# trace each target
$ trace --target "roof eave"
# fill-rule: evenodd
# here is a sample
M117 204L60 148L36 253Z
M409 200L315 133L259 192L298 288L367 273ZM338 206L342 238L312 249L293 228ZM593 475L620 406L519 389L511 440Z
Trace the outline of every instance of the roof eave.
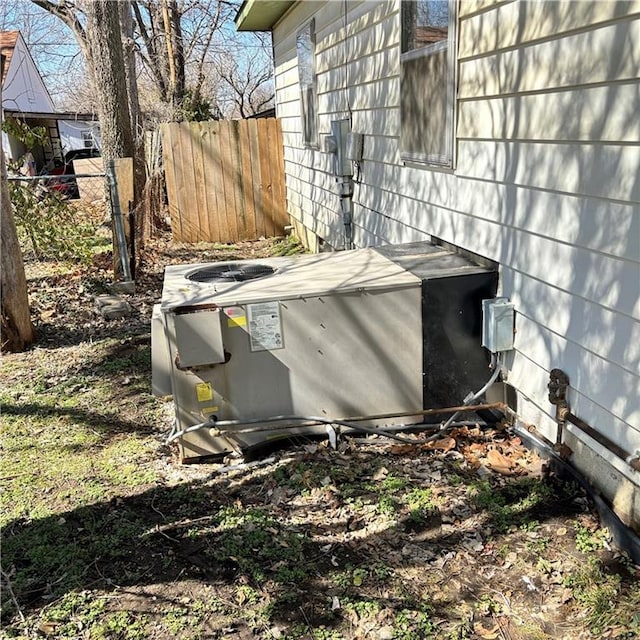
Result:
M98 121L98 117L96 113L66 112L29 112L13 109L3 109L4 115L16 118L39 119L46 119L60 121L81 121L88 122Z
M270 31L277 22L295 2L284 0L244 0L234 20L238 31Z

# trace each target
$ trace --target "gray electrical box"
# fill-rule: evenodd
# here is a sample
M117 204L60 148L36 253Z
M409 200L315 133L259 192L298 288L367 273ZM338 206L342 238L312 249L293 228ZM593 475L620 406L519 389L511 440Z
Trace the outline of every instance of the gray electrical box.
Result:
M347 118L340 120L335 120L331 121L331 135L325 137L325 151L329 153L333 154L333 172L336 177L353 176L353 170L352 161L347 153L347 148L348 138L350 134L350 122Z
M514 349L515 307L507 298L496 298L482 301L483 312L482 345L493 353L508 351Z
M346 149L346 157L352 161L359 162L363 159L364 135L361 133L349 132L347 136Z

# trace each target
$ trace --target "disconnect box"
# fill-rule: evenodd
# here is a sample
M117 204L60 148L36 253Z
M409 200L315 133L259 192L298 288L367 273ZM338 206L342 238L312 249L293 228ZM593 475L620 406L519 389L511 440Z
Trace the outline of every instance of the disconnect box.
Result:
M482 345L493 353L508 351L514 349L515 305L510 302L508 298L496 298L482 301L483 314Z
M174 318L175 343L181 366L185 368L224 363L225 359L221 328L220 309L197 309L187 313L176 312Z

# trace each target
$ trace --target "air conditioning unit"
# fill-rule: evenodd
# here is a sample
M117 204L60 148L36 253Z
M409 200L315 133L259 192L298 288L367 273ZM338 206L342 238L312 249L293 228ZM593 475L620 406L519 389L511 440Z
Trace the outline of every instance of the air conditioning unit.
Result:
M482 385L488 376L487 356L480 344L482 300L496 295L497 274L444 249L424 243L257 260L170 266L166 268L161 304L155 306L152 324L153 392L159 396L174 396L177 430L184 433L178 440L182 461L247 449L286 437L324 432L324 427L299 425L297 421L270 422L276 416L316 416L330 420L394 413L402 417L359 421L366 426L421 423L423 407L451 406ZM229 420L248 422L258 429L263 419L270 429L221 435L214 423ZM205 428L187 429L205 423Z

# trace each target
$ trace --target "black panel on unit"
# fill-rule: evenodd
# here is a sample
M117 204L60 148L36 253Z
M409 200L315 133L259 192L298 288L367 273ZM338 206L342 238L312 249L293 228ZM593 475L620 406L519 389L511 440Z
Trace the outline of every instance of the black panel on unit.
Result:
M468 259L447 249L427 243L420 242L401 245L394 245L376 248L378 252L420 278L422 282L423 346L423 401L425 409L460 405L469 392L475 392L485 384L491 373L489 368L490 354L481 346L482 300L495 297L497 289L498 275L496 270L479 266ZM439 422L442 416L434 416L432 421Z

